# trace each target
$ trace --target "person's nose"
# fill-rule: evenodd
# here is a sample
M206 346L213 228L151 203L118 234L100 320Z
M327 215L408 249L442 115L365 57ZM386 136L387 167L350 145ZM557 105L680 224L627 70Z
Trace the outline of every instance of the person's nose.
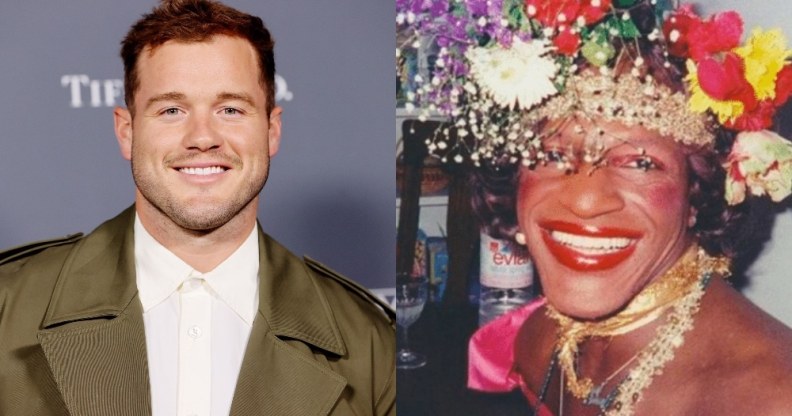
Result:
M183 140L185 148L190 149L205 151L220 147L222 140L221 135L213 125L211 114L206 114L202 112L195 112L188 117L187 128Z
M562 179L564 182L559 197L561 204L579 218L588 219L619 211L624 208L625 202L616 185L611 180L610 176L605 170L599 169L590 170L582 169L577 173L568 175Z

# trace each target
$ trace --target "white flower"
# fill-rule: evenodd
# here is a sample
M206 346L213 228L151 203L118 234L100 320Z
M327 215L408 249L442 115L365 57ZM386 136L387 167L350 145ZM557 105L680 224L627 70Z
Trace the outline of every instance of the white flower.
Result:
M516 108L527 110L539 103L547 97L557 93L557 89L552 81L556 74L556 66L552 58L546 56L549 51L547 44L538 40L524 42L516 38L510 49L505 49L498 45L491 47L476 47L468 49L466 57L470 64L470 72L471 76L480 89L490 96L494 102L503 107Z

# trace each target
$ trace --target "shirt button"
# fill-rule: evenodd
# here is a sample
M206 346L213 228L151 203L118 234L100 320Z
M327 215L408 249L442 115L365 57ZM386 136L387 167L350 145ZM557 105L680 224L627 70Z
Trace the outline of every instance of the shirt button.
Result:
M200 327L198 326L193 326L188 329L188 335L194 339L198 338L202 335L202 331Z

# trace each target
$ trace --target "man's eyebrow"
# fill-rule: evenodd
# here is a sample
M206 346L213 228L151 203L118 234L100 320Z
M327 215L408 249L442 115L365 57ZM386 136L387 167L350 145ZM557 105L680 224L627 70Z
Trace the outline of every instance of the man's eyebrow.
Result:
M146 108L148 108L154 104L158 102L167 101L176 101L183 100L187 97L185 94L177 92L169 92L165 93L159 94L148 99L146 103Z
M217 99L221 101L236 100L244 102L254 108L255 104L253 98L249 94L243 93L226 92L222 92L217 95Z

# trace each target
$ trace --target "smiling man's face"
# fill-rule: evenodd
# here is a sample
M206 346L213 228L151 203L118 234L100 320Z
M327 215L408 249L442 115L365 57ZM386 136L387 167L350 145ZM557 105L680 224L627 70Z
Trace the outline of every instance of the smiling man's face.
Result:
M259 193L267 179L270 157L277 152L280 138L280 108L267 115L266 94L262 85L256 52L249 42L240 38L218 35L206 41L189 43L170 41L152 50L143 50L137 64L139 86L135 94L134 117L125 109L116 109L116 131L123 156L132 161L132 171L137 190L136 202L138 211L145 210L150 214L165 217L183 229L205 231L220 227L245 210L256 210Z

